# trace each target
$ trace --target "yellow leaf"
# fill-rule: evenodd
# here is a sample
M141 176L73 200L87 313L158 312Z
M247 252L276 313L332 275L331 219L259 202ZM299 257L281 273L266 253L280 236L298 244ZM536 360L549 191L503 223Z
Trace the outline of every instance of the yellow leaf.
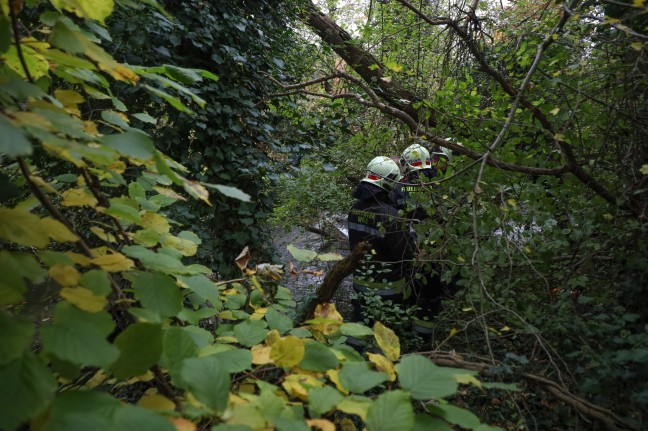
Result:
M233 313L231 310L225 310L219 314L219 318L223 319L224 320L233 320L231 321L238 320L238 319Z
M48 271L51 277L61 285L64 286L74 286L78 285L80 277L79 273L73 266L60 264L62 265L56 265L51 267Z
M315 322L311 327L316 330L321 332L326 335L336 333L343 322L343 318L336 309L335 305L331 303L323 304L317 305L314 315L315 319L308 322Z
M251 348L252 358L252 363L256 365L263 365L268 364L273 362L270 357L271 349L272 348L268 346L256 345Z
M400 342L394 331L386 327L379 322L376 322L373 327L374 331L374 337L386 357L393 361L399 360L400 355Z
M194 423L185 418L175 417L176 418L172 418L168 419L172 422L177 431L196 431L197 427Z
M93 376L86 384L85 386L90 389L93 389L101 384L105 381L106 381L107 377L103 369L99 369Z
M45 232L49 235L52 240L59 242L74 242L78 241L78 237L67 228L67 227L57 220L52 218L46 217L41 220L41 224Z
M331 382L333 382L338 390L339 391L344 394L348 396L349 392L341 383L339 376L339 370L328 370L327 369L326 374Z
M560 108L557 107L550 111L550 112L552 115L556 115L560 112Z
M44 248L49 242L49 235L45 231L40 219L35 215L25 211L7 208L0 208L0 237L8 241L23 245Z
M79 93L75 91L71 90L55 90L54 94L57 99L62 103L64 107L75 107L79 104L85 101L84 97Z
M58 9L63 9L74 13L81 18L89 18L103 23L107 17L112 14L114 6L113 0L51 0L52 4Z
M160 234L164 234L169 233L170 229L170 225L167 220L163 217L156 213L150 212L146 212L142 217L142 226L146 228L150 229Z
M640 172L644 175L648 175L648 164L644 164L640 169Z
M256 309L249 319L252 320L259 320L263 319L267 312L267 307L262 307Z
M450 338L457 334L459 331L458 329L453 327L450 332L448 338ZM469 310L463 310L466 311L471 311Z
M57 190L55 189L48 183L39 176L31 175L30 174L29 178L34 184L45 189L48 192L53 193L57 193Z
M85 311L95 313L103 310L107 303L107 299L102 296L96 295L88 289L81 287L69 288L71 287L66 287L61 290L60 295L72 304Z
M554 135L554 139L558 141L562 141L566 138L565 137L563 134L557 133Z
M368 409L372 402L370 399L364 400L358 400L346 398L339 403L335 406L341 411L350 414L354 414L359 416L362 420L366 420L367 414Z
M90 231L96 235L96 236L104 241L109 242L116 242L116 238L110 232L106 232L102 229L96 226L94 226L89 228Z
M165 397L158 394L156 388L150 388L136 404L140 406L150 410L174 411L175 405L172 401Z
M116 79L120 81L126 81L135 84L140 80L140 77L134 72L130 69L120 64L119 64L110 71L112 76Z
M636 42L631 43L631 48L637 51L641 51L643 49L644 43L638 41Z
M92 263L90 258L82 254L71 252L67 251L69 252L65 252L66 255L71 258L74 263L83 266L88 266Z
M282 384L287 393L300 399L306 401L308 398L308 391L313 388L323 387L325 385L319 380L312 376L304 374L292 374L290 375L286 376Z
M472 384L477 387L481 388L482 386L481 382L472 375L467 373L465 374L455 374L454 377L457 382L457 383L462 384L469 385L467 384Z
M154 189L154 190L158 192L158 193L171 198L183 201L187 201L185 200L187 199L177 193L171 189L166 188L157 186L152 188Z
M501 328L500 331L505 332L513 330L510 328L511 327L505 326Z
M375 365L377 370L385 373L389 375L389 381L396 381L396 375L392 361L391 361L383 355L371 353L367 353L368 358L370 362L371 362Z
M87 120L89 121L84 121L84 131L89 134L95 136L99 136L100 132L98 131L97 124L92 121Z
M335 431L336 429L335 424L325 419L308 419L307 421L306 419L306 424L311 428L316 428L322 431Z
M186 191L193 197L199 199L203 201L209 205L211 205L209 198L209 193L206 187L198 182L189 180L183 178L183 186Z
M271 346L275 343L281 338L279 333L276 329L272 329L266 336L265 341L266 345Z
M62 193L63 200L60 205L67 206L89 206L94 207L98 204L96 199L89 190L81 189L69 189Z
M508 205L513 206L511 207L516 207L517 203L515 199L512 198L507 200Z
M296 366L302 361L305 352L304 343L304 339L299 338L292 336L288 336L281 338L272 344L270 356L275 365L286 368L290 368Z
M32 79L37 79L48 74L49 70L49 62L40 54L28 46L22 45L21 48L22 56ZM27 78L23 64L13 43L4 53L0 54L0 59L10 68L24 78Z
M197 244L187 239L180 238L172 235L167 235L163 237L161 244L164 246L172 248L176 250L184 256L192 256L196 254L198 248Z
M47 131L51 131L53 127L52 123L46 118L39 114L33 112L25 111L27 112L19 111L10 113L15 121L11 121L18 126L27 126Z
M603 217L606 221L610 221L613 220L614 216L612 214L606 213L604 215L603 213Z
M111 272L116 272L128 270L134 266L134 262L123 255L119 253L115 252L113 253L98 257L91 260L92 263L100 267L106 271Z
M638 8L643 8L646 2L646 0L633 0L633 2L632 6Z

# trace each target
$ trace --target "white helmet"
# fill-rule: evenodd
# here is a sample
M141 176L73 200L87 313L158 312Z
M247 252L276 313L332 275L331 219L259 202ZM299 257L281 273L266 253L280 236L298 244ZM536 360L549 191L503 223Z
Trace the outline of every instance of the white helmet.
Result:
M433 164L436 168L442 175L446 170L449 164L451 164L453 160L453 154L451 150L444 147L436 147L431 155Z
M429 151L426 148L419 144L412 144L403 151L401 158L401 163L406 173L423 169L427 169L431 168L431 160Z
M367 166L367 173L365 177L362 181L377 185L387 191L391 191L395 185L402 177L398 166L394 161L387 157L383 156L378 156L371 160Z

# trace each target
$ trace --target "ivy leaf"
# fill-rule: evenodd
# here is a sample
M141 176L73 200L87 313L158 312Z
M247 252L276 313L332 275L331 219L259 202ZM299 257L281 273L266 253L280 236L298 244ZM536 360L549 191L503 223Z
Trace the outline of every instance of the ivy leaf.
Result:
M20 358L0 367L0 405L4 406L3 412L0 416L0 429L7 430L15 430L23 423L42 412L54 397L57 383L49 369L33 353L28 353Z
M414 424L414 414L411 402L407 393L399 390L382 393L369 407L366 420L367 428L373 431L399 431L405 429L411 429Z
M130 326L118 335L114 343L120 349L120 354L117 360L110 368L111 372L119 379L123 379L143 374L152 366L156 364L162 353L162 330L160 325L148 323L137 323Z
M420 355L411 355L403 358L400 363L396 366L399 382L402 388L410 392L412 398L419 400L425 400L442 398L450 396L455 394L458 388L458 383L452 371L437 366L430 360Z
M157 273L140 272L134 278L132 282L134 290L135 296L141 303L146 308L158 314L162 318L172 317L182 309L182 297L179 288L173 280L165 274Z
M217 357L213 356L205 356L207 357L191 358L185 359L182 365L181 372L183 384L192 394L195 398L210 408L217 411L222 411L226 408L229 395L230 383L230 377L225 368Z
M389 380L389 378L385 373L373 371L366 362L358 362L354 363L346 363L340 371L339 376L341 384L351 392L361 394Z
M16 127L2 116L0 116L0 153L4 153L9 157L29 156L32 152L32 148L31 144L24 134L23 129Z

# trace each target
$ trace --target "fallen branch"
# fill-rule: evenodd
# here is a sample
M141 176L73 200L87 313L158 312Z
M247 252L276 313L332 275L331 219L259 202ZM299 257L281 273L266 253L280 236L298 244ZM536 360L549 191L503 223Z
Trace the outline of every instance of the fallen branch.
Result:
M573 407L582 415L603 423L609 431L640 431L639 427L632 424L620 417L610 410L591 403L583 398L572 393L563 386L547 378L527 373L517 375L528 382L536 384L542 389L548 392L561 401ZM435 363L440 366L460 368L479 372L482 376L486 376L490 377L498 375L491 364L465 361L461 356L452 352L428 352L424 354Z
M307 306L301 320L303 322L312 318L317 305L331 302L334 295L343 279L352 274L359 265L366 252L371 249L371 244L367 242L360 242L354 248L349 255L342 260L336 263L327 274L318 290L315 298L313 298Z

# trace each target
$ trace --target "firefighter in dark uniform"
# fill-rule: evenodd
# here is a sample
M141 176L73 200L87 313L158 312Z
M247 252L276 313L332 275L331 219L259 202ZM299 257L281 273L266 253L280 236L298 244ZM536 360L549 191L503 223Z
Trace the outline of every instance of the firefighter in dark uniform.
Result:
M357 199L348 215L349 246L352 250L360 241L371 242L372 249L354 275L353 286L358 298L354 303L354 320L361 321L362 293L371 292L380 295L382 299L397 302L403 302L403 293L406 286L410 264L414 257L416 240L415 235L409 228L408 221L399 216L389 194L401 177L400 170L397 164L387 157L380 156L375 158L368 164L366 175L353 193L353 197Z
M419 223L431 217L440 224L444 222L438 213L430 210L432 200L430 191L434 188L433 180L443 175L451 156L445 151L440 150L434 151L432 157L426 148L419 144L413 144L403 151L400 161L405 175L392 192L391 197L397 209L414 224ZM441 281L439 275L433 272L418 270L421 274L417 277L413 277L409 281L413 289L412 303L416 303L421 309L419 313L413 320L413 329L420 333L427 334L432 332L432 318L442 310L442 298L449 295L448 288Z

